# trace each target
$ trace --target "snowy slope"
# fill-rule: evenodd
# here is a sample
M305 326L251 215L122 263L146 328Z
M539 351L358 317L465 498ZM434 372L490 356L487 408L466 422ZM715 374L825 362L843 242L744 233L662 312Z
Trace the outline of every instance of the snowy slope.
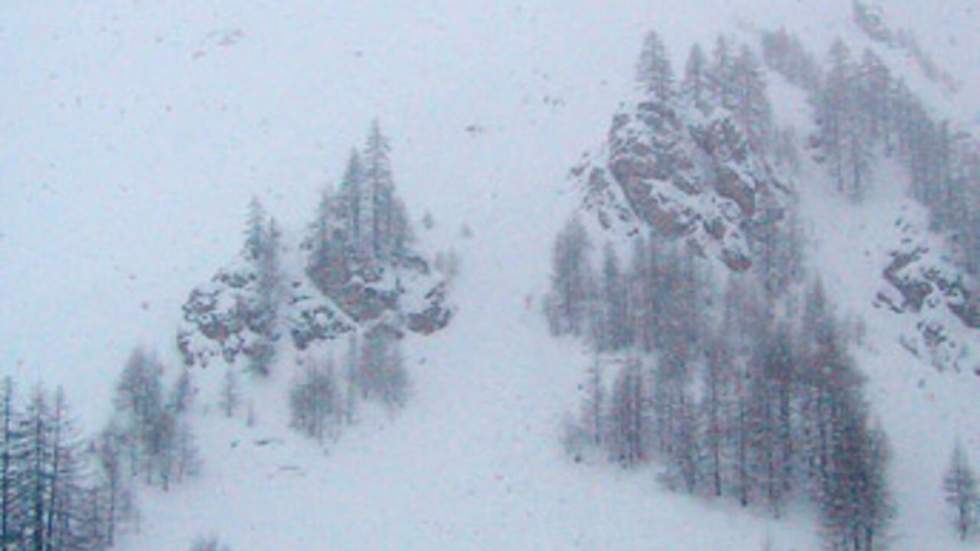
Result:
M812 535L795 533L800 527L738 512L726 504L704 505L696 500L671 495L657 489L650 473L601 472L569 462L560 446L557 430L581 372L577 350L570 342L552 342L536 310L525 308L526 273L517 267L541 264L539 246L504 243L494 235L532 213L520 209L508 216L488 215L472 221L481 230L463 257L463 275L458 283L460 311L452 326L432 338L410 341L409 362L417 391L408 409L393 419L371 413L324 452L285 429L283 412L265 411L254 428L246 430L241 419L228 421L213 411L202 418L205 463L209 466L200 482L178 490L170 499L147 499L144 532L131 540L132 549L169 550L185 544L194 534L214 532L236 549L298 548L305 544L322 549L676 549L680 540L693 549L756 549L769 533L775 542L813 542ZM283 443L261 446L255 443L272 434Z
M176 366L173 335L185 295L239 249L247 199L255 193L295 233L310 219L320 187L339 178L345 157L376 115L393 139L395 177L413 215L430 209L438 225L423 236L433 250L455 247L464 257L456 294L460 314L444 334L407 343L416 393L407 410L392 420L377 411L325 452L285 429L285 411L262 404L256 428L222 418L212 407L221 370L201 372L198 435L206 465L201 478L166 495L145 494L141 532L126 539L122 549L181 550L197 535L215 532L237 549L317 548L358 549L637 549L758 549L769 534L777 549L811 549L817 540L806 511L778 523L755 513L662 492L648 473L627 473L569 465L558 447L558 424L573 403L583 361L571 344L548 339L535 303L546 285L550 239L575 203L566 172L608 130L608 117L628 90L642 33L653 26L662 31L678 64L694 39L709 43L716 31L739 21L742 32L782 25L802 31L820 54L838 32L856 43L864 40L850 21L849 2L734 2L564 1L461 3L444 1L327 3L313 0L267 3L114 1L91 3L6 1L0 13L0 158L0 370L28 382L63 383L86 427L97 427L105 417L113 380L132 347L146 343ZM890 218L868 216L893 207L885 199L854 211L816 194L810 201L817 252L834 296L873 326L860 360L872 377L873 400L896 447L895 477L901 505L895 549L956 549L938 500L938 478L955 434L980 458L980 442L968 424L977 417L976 380L933 373L898 347L894 317L870 309L867 281L878 278L877 265L852 247L844 260L840 246L861 239L875 252ZM911 26L953 71L975 70L976 39L968 0L950 0L938 14L896 9L896 25ZM974 77L958 95L933 94L935 107L950 113L980 112ZM270 384L249 389L256 404L280 402L289 376L286 366ZM476 232L471 241L458 238L464 221ZM958 38L956 48L942 46L946 32Z

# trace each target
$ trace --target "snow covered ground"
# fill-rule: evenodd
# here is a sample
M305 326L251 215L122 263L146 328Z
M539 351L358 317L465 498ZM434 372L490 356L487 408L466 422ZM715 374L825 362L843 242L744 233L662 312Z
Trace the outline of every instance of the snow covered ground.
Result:
M455 247L464 263L455 296L460 314L446 332L407 343L416 394L405 411L393 419L371 414L325 452L285 429L285 368L269 384L249 389L260 413L256 428L202 409L197 429L206 467L202 477L166 495L144 494L141 529L120 548L171 551L186 547L197 534L215 533L236 549L718 549L759 549L768 536L776 549L813 549L818 541L807 511L778 522L723 502L707 502L658 490L651 470L634 473L570 464L557 443L561 417L574 403L583 360L572 344L548 339L536 303L546 285L550 240L575 203L564 176L580 155L605 135L614 105L626 95L643 31L658 28L679 63L694 38L709 45L717 29L787 26L804 31L820 54L837 31L859 43L844 0L815 4L742 0L738 2L560 1L468 3L442 1L329 3L311 0L271 3L110 1L93 3L5 1L0 15L0 266L0 370L26 382L62 383L86 428L97 428L107 415L113 380L133 346L145 343L175 366L174 331L185 294L232 256L239 246L248 198L255 193L295 233L311 218L318 190L339 177L349 148L358 144L375 115L393 140L395 176L414 216L431 211L438 225L422 235L434 250ZM899 500L895 550L956 549L939 494L939 478L956 435L980 459L976 377L932 372L898 346L899 318L870 307L889 237L896 199L882 195L855 209L802 185L815 242L815 258L838 305L866 319L870 334L859 359L871 378L870 394L896 449L893 477ZM934 15L898 9L895 24L914 27L928 47L957 39L939 58L955 69L975 70L976 35L971 1L950 0ZM941 112L980 113L977 77L968 73L966 92L933 100ZM201 406L215 401L219 369L200 374ZM458 236L464 222L474 229L472 240Z

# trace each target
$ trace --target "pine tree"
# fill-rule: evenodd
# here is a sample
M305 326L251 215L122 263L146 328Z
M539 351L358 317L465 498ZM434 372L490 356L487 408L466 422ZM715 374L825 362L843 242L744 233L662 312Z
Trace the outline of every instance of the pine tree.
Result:
M94 443L93 453L97 469L97 485L100 490L103 509L101 516L103 526L101 539L109 547L113 546L116 540L119 525L128 518L132 507L132 500L128 477L124 476L122 463L123 445L123 438L117 427L110 425L98 437Z
M594 278L589 260L589 256L592 246L584 226L577 217L573 217L558 235L554 245L552 259L551 292L548 298L548 316L552 334L557 335L570 334L574 336L581 336L585 334L586 313L591 296L591 288Z
M87 490L82 460L82 451L80 437L71 419L64 390L60 387L56 390L49 422L50 445L50 462L46 470L48 503L45 508L46 518L45 535L46 549L71 551L81 547L81 528L78 524L77 517L82 508Z
M598 354L595 353L592 364L587 371L587 377L584 390L585 394L581 412L581 424L594 446L601 447L606 439L607 426L606 419L606 392L602 374L602 370Z
M17 492L21 495L19 516L22 520L21 533L21 541L25 548L37 551L45 551L48 545L46 523L50 489L48 484L51 459L51 434L49 403L44 389L38 386L33 391L21 423L21 430L25 436L25 445L17 460L24 468Z
M186 365L182 370L177 380L174 384L167 407L179 415L187 412L190 408L193 401L194 393L190 372Z
M347 283L351 277L352 263L355 253L361 247L359 235L359 216L351 215L349 202L357 200L359 204L360 184L351 184L346 180L355 178L348 173L337 197L325 189L318 205L316 217L309 229L309 233L303 245L309 252L306 269L306 273L317 288L325 294L329 294L338 287ZM356 152L352 154L351 164L359 167ZM349 166L348 171L355 170Z
M847 188L847 181L845 157L845 134L847 130L847 118L850 114L850 88L853 72L849 51L844 43L838 39L832 46L830 53L830 68L825 82L817 98L816 113L821 150L829 164L829 168L839 192L845 192Z
M602 279L602 294L603 314L600 321L596 345L599 351L615 351L624 349L632 344L631 326L628 322L628 290L615 249L608 242L604 250L604 257Z
M706 115L710 112L713 106L711 103L708 62L700 45L696 43L692 47L686 62L684 78L681 87L681 91L685 101Z
M358 392L360 372L360 348L357 332L351 332L348 338L348 346L344 361L345 397L343 408L343 416L345 421L348 425L353 424L356 417L358 405Z
M888 68L880 58L870 49L864 49L857 70L857 87L855 100L859 110L865 114L868 135L871 140L876 142L880 140L885 143L887 152L891 149L889 112L891 111L889 90L892 86L892 78Z
M410 390L410 380L404 365L404 360L401 349L400 340L396 337L389 337L386 344L382 367L383 369L382 387L380 395L383 404L391 410L404 407L408 399Z
M251 261L257 261L262 255L265 247L266 229L266 214L264 209L257 197L253 196L249 202L246 226L244 252L245 257Z
M391 409L403 406L408 397L409 379L403 363L398 336L392 329L385 326L377 326L365 334L359 355L358 374L357 379L363 398L376 398Z
M394 246L394 227L402 224L396 221L395 217L402 213L396 213L394 201L394 185L390 161L390 145L387 138L382 134L378 120L373 120L364 150L365 172L364 174L370 208L369 226L371 251L375 259L386 260L396 253Z
M240 396L239 381L237 373L232 368L228 368L225 372L219 398L219 406L226 417L230 418L235 415L239 406L241 398Z
M264 376L268 374L275 355L275 344L278 338L278 311L282 298L282 275L280 265L280 231L274 218L269 220L262 235L259 257L254 261L257 277L256 296L254 302L251 325L258 338L250 350L249 371Z
M955 526L957 533L961 540L966 540L975 530L980 519L980 492L978 488L976 477L971 466L966 452L958 441L954 447L943 481L946 502L955 510Z
M872 153L868 116L867 112L860 109L859 100L858 71L845 44L839 39L832 45L829 56L830 68L823 86L816 99L818 138L821 148L839 192L853 200L860 200L864 195L870 173Z
M637 67L637 83L640 90L651 101L659 105L671 105L675 94L674 89L674 74L664 45L658 34L653 30L646 34Z
M331 201L326 194L321 205L320 219L339 218L343 231L328 236L326 230L322 231L323 239L335 239L339 235L346 237L347 243L343 243L346 254L357 259L367 257L371 240L367 233L372 224L364 221L370 219L370 204L365 199L368 195L363 166L359 151L354 148L350 154L347 166L339 187L339 194L336 207L331 205Z
M117 383L113 405L121 420L122 430L125 434L132 475L141 472L152 478L152 465L155 460L149 452L158 420L165 410L162 397L162 385L161 380L162 366L154 356L140 349L135 349L129 358Z
M736 105L736 97L734 88L735 78L735 66L734 57L728 38L720 34L716 39L708 74L709 91L711 103L730 110L734 109Z
M15 393L13 379L8 376L3 379L2 400L0 407L0 452L0 549L9 549L19 538L19 526L17 513L20 501L17 485L22 467L16 460L23 445L23 434L20 430L23 426L14 405Z
M792 346L787 332L783 329L763 327L760 335L755 338L754 349L748 368L748 385L749 423L751 436L750 467L753 472L752 477L771 510L778 516L781 512L784 501L791 484L793 457L791 414L791 401L794 394L794 382L795 360L792 355Z
M174 441L172 453L173 459L172 463L173 479L178 484L182 483L185 478L197 475L201 467L201 461L193 432L187 419L178 415L175 420L176 424Z
M766 90L766 85L759 62L750 48L743 46L733 64L730 84L736 124L745 136L750 147L754 152L764 153L769 150L772 128L772 110Z
M640 362L633 358L622 368L614 384L609 413L610 433L610 455L624 467L632 467L647 460L648 456L648 427L646 409L646 384Z
M722 496L728 483L726 472L729 460L728 445L731 440L731 421L734 409L736 374L731 351L724 337L717 336L709 340L705 356L701 410L703 433L702 439L705 457L705 475L712 494L717 497Z
M868 427L866 407L850 386L835 386L836 394L831 407L831 444L826 478L821 479L819 502L822 514L825 538L832 548L859 551L872 551L885 547L887 528L895 514L887 484L886 471L890 455L887 440L882 430Z
M333 435L334 421L338 416L339 407L336 384L332 363L327 362L324 366L312 365L305 370L301 379L295 383L290 391L289 401L291 417L291 426L305 435L315 439L322 444L326 437Z

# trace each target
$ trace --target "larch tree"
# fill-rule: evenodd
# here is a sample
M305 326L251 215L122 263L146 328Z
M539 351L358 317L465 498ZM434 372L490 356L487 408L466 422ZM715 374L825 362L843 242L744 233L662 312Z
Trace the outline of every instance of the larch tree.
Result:
M954 525L957 533L961 540L966 540L975 530L980 519L978 515L980 511L980 495L975 474L970 464L968 456L961 444L957 442L950 457L950 461L943 478L943 487L946 502L954 509Z
M731 88L733 96L734 116L737 125L745 137L751 149L758 153L768 152L772 131L772 108L768 98L765 80L760 63L752 50L747 46L743 46L733 64Z
M322 365L315 363L307 367L302 376L290 389L289 403L291 416L291 426L306 436L313 438L322 444L327 437L334 435L335 422L339 409L337 387L332 363L328 362Z
M681 87L681 92L684 100L703 114L707 115L713 107L710 99L710 87L708 71L708 61L700 45L696 43L691 47L685 66L685 72Z
M226 417L231 418L236 414L241 400L238 375L234 369L228 368L225 372L220 392L219 401L219 407Z
M649 456L648 441L649 429L646 409L647 399L646 382L640 361L632 358L621 370L614 384L610 402L609 417L610 434L609 443L611 457L627 468L645 462Z
M572 217L555 240L552 256L551 290L547 302L548 315L552 334L557 335L569 334L575 336L585 335L587 309L591 300L594 277L589 259L592 246L584 225L577 217Z
M640 90L649 100L659 105L671 105L675 95L673 70L664 44L658 33L650 31L645 35L637 67L637 83Z

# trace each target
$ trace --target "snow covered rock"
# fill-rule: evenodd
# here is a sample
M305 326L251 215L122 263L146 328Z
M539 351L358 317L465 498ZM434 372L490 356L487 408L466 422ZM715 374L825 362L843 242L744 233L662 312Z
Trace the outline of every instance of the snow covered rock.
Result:
M716 109L709 117L694 109L675 110L653 102L640 102L621 110L614 117L607 141L596 154L589 155L572 173L584 195L583 208L595 215L601 228L629 235L635 234L642 225L664 237L685 239L697 249L719 259L733 271L746 271L753 263L748 235L760 214L758 206L765 198L771 204L785 204L788 194L763 157L753 152L727 110Z
M961 270L935 251L912 224L899 220L897 225L902 237L901 244L889 253L891 259L881 273L888 286L878 292L875 302L876 307L886 307L898 314L907 314L915 317L915 331L902 337L902 344L915 355L925 355L937 369L957 369L965 345L975 338L975 330L980 329L980 297L971 287Z

